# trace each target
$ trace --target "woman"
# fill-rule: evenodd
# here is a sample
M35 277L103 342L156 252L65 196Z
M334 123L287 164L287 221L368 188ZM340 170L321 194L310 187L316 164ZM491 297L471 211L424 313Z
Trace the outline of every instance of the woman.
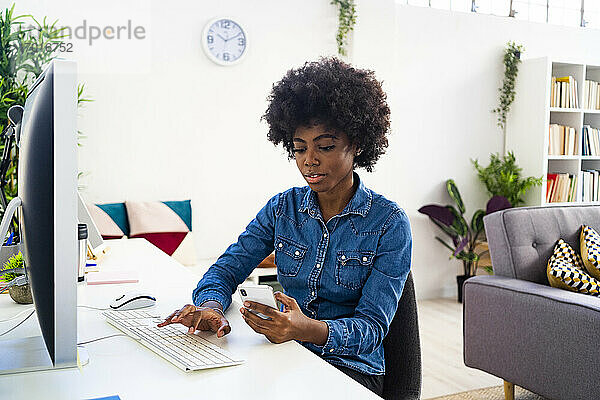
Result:
M269 125L268 139L276 145L282 143L309 186L290 189L273 197L239 237L206 273L193 293L194 305L187 305L170 315L160 326L178 322L189 327L189 331L212 329L220 338L231 330L224 313L231 303L231 295L261 261L274 250L279 280L285 292L275 294L284 307L281 311L255 303L244 304L270 317L267 321L241 308L243 319L254 330L275 343L296 340L377 394L382 394L385 369L382 343L396 310L410 266L412 240L408 218L397 205L365 187L354 169L360 166L370 172L388 144L389 114L385 93L371 71L355 69L335 58L325 58L290 71L272 89L267 110L263 117Z

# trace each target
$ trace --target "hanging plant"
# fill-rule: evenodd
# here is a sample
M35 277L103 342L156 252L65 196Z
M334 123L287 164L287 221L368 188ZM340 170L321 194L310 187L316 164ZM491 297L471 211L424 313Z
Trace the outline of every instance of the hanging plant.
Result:
M510 106L514 100L515 96L515 85L518 72L518 66L521 61L520 56L524 49L522 45L517 45L513 42L508 42L504 54L504 62L505 70L503 84L499 90L500 94L499 99L499 106L491 111L498 114L498 125L504 132L506 125L506 121L507 115L510 110Z
M343 56L348 55L345 47L348 43L348 34L353 31L356 20L355 0L331 0L331 4L338 5L339 9L338 19L339 23L336 39L338 48L338 53Z

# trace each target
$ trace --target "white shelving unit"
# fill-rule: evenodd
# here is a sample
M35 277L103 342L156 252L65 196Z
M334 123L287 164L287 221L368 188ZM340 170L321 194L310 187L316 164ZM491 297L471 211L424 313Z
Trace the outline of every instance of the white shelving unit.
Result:
M522 176L544 177L542 186L531 189L525 196L526 205L573 205L590 204L582 202L582 169L600 169L600 156L582 156L582 126L587 125L600 129L600 110L589 110L578 108L566 108L550 107L551 83L552 77L573 76L577 84L578 105L582 105L585 79L600 82L600 62L594 65L583 63L553 60L548 58L525 59L520 66L516 86L516 95L507 121L506 150L514 152L519 166L523 169ZM564 203L546 203L546 177L548 173L569 173L577 176L577 190L574 202ZM572 127L576 130L578 155L571 156L548 155L549 139L549 125L554 123Z

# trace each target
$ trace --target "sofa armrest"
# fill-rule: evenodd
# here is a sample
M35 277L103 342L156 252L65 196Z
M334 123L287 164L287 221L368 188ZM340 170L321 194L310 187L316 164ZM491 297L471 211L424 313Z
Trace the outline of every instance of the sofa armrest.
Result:
M600 322L600 298L566 291L527 281L497 276L481 276L466 280L463 292L464 299L463 318L464 361L467 366L480 369L551 399L586 398L591 391L600 390L600 383L593 368L600 356L600 337L597 333Z

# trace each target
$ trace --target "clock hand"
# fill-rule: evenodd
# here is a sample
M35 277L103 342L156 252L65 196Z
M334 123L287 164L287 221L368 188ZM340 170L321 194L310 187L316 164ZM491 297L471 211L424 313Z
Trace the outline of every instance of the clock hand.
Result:
M229 39L226 39L218 33L216 33L218 37L219 37L225 42L229 41L227 40Z
M243 33L241 32L238 33L238 34L228 39L229 40L230 40L234 39Z

